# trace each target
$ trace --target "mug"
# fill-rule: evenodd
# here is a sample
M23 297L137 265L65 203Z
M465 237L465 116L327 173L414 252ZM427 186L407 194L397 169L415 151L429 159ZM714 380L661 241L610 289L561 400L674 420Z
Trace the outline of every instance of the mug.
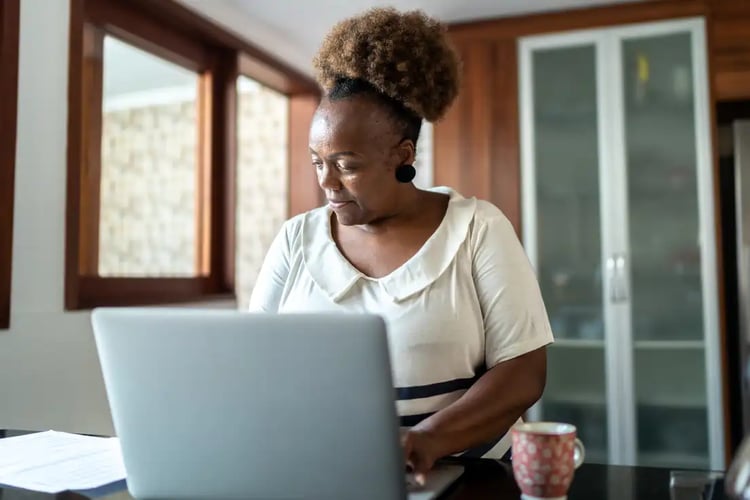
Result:
M572 424L551 422L520 423L512 428L512 460L514 476L525 500L565 500L575 471L583 462L585 452L583 444L576 436L576 428Z

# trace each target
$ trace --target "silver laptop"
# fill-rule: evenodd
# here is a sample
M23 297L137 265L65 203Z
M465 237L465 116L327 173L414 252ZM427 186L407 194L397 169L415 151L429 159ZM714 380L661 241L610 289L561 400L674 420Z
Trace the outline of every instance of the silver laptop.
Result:
M407 490L384 321L377 316L330 314L268 315L228 311L146 308L95 309L91 319L115 429L121 443L129 491L136 499L179 498L246 499L428 499L436 497L461 475L462 467L445 465L434 469L422 490Z

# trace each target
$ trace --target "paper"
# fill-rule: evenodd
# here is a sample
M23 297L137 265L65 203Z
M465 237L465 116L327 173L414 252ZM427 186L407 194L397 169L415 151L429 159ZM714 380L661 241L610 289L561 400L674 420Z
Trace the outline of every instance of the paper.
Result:
M0 484L47 493L58 493L62 491L91 489L125 479L126 475L118 438L91 437L53 431L48 431L14 437L0 439Z

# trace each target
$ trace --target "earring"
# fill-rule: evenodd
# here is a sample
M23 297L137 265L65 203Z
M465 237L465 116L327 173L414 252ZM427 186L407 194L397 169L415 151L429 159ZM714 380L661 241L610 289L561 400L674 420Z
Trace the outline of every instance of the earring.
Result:
M416 170L412 165L406 164L407 165L402 165L396 168L395 175L396 173L396 179L401 183L408 183L412 182L416 175Z

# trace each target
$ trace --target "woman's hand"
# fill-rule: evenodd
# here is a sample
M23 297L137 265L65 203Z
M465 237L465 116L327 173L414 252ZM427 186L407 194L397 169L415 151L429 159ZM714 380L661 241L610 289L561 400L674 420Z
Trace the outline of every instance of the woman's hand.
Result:
M439 457L438 455L436 438L431 432L414 428L402 431L401 440L407 469L415 473L414 479L420 484L424 484L424 474L430 471Z

